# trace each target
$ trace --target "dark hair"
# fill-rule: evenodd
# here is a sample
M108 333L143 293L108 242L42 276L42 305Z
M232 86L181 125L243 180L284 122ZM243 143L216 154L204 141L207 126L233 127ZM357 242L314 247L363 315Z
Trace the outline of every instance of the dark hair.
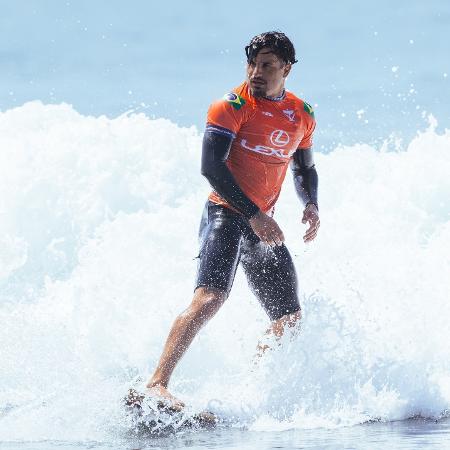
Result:
M268 47L281 59L286 63L294 64L298 61L295 58L295 49L291 41L284 33L277 31L272 31L266 32L253 37L250 42L245 48L248 64L252 61L263 47Z

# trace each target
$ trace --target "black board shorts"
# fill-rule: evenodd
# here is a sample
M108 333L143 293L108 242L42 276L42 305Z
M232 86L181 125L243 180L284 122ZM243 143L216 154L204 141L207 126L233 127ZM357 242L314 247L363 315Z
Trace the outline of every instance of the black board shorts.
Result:
M212 202L208 200L203 211L199 232L200 249L197 274L196 289L202 286L213 287L229 294L233 283L238 264L242 265L251 289L272 321L276 320L287 314L291 314L300 310L300 306L297 292L298 284L295 268L289 252L286 245L271 247L260 241L251 228L246 218L230 209Z

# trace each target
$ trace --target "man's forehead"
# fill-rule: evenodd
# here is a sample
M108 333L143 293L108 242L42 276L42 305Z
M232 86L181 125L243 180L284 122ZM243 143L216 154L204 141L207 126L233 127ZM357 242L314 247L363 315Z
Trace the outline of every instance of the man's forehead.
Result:
M263 59L266 61L270 61L270 60L274 61L278 61L279 57L275 54L273 50L269 48L262 48L257 54L255 58L253 59L259 59L259 60Z

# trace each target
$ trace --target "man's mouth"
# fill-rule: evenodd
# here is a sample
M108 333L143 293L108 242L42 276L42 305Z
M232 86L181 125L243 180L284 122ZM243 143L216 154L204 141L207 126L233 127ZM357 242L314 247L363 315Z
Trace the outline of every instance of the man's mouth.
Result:
M260 87L266 84L265 81L259 80L250 80L250 82L253 86L258 87Z

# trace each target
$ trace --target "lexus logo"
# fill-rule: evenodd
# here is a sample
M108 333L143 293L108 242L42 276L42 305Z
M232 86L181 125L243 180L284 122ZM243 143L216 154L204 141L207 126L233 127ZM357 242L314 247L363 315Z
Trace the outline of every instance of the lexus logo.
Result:
M270 137L271 143L279 148L288 144L290 140L288 133L282 130L276 130L274 131L273 131Z

